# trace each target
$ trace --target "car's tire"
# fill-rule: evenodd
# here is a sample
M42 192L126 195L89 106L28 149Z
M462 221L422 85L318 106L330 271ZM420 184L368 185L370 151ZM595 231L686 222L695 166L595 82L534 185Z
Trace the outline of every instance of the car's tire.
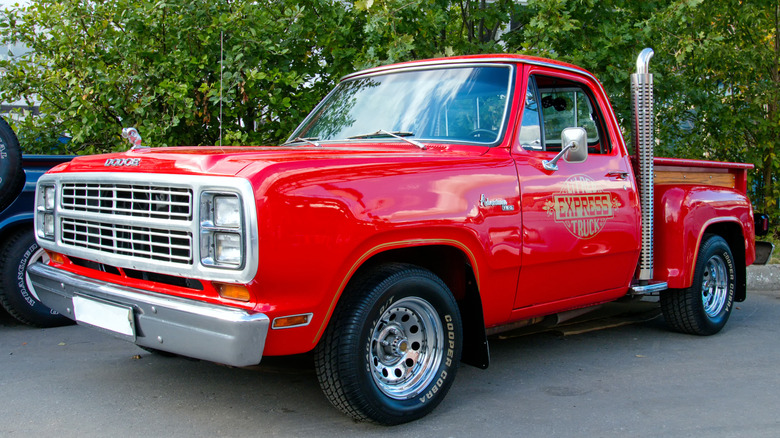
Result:
M6 121L0 116L0 212L14 201L22 189L24 182L24 172L22 168L22 158L21 149L17 137Z
M660 300L663 315L668 325L673 329L680 332L699 335L711 335L717 333L725 326L732 310L736 285L736 270L734 258L729 246L722 237L715 235L704 235L696 262L692 286L686 289L671 289L661 293Z
M175 357L179 357L179 355L178 354L165 351L149 347L138 345L136 345L140 348L148 352L158 356L171 358Z
M31 227L18 230L13 234L0 249L0 303L14 318L23 323L34 326L43 327L54 327L73 323L73 321L48 308L40 302L31 285L26 272L27 266L45 257L45 253L35 241L33 229Z
M322 389L332 404L356 420L374 422L386 425L400 424L420 418L432 411L443 399L454 380L459 364L462 347L462 323L457 303L446 285L430 271L408 264L388 264L375 269L351 282L340 300L324 334L315 351L315 368Z

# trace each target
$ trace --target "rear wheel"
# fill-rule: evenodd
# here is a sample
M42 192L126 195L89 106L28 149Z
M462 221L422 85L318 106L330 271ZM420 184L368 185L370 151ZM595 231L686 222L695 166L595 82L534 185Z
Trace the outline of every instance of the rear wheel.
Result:
M681 332L700 335L711 335L720 331L725 325L732 311L736 281L736 272L733 255L727 243L722 237L715 235L706 235L702 242L695 267L693 283L688 289L669 290L662 293L660 299L664 317L670 327Z
M459 364L462 346L461 320L457 304L447 286L431 272L411 265L391 264L375 269L348 287L338 305L327 329L315 352L315 364L321 387L332 404L355 419L372 421L389 425L411 421L426 415L440 403L452 384Z
M26 228L18 231L10 237L0 250L0 304L15 318L19 321L26 324L41 327L52 327L74 323L69 319L43 305L36 295L26 271L28 266L35 262L45 260L46 252L36 244L33 228Z
M6 121L0 116L0 212L14 201L20 192L24 182L24 173L21 163L21 149L17 137Z

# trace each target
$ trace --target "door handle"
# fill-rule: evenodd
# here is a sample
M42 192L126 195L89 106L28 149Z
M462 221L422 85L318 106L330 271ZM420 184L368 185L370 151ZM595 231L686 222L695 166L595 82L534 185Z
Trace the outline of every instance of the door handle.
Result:
M618 171L611 171L606 174L605 177L618 180L626 180L628 177L628 172Z

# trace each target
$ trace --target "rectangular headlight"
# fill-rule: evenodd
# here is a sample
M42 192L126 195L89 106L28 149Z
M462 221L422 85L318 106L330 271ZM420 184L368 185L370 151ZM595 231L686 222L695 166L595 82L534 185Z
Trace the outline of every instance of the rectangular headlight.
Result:
M214 196L213 201L214 216L213 220L215 227L235 228L239 228L241 224L241 205L237 196Z
M55 188L52 186L45 186L43 189L43 201L44 209L48 211L54 210L55 204Z
M218 265L240 265L242 260L241 235L234 233L215 233L215 260Z
M43 237L48 238L54 238L54 215L49 213L43 213Z

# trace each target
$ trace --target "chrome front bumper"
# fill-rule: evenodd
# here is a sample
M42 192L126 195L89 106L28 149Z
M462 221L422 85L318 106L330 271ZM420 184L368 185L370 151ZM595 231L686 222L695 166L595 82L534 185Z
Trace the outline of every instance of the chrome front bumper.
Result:
M234 366L246 366L258 364L261 360L270 322L266 314L250 314L243 310L195 301L112 284L77 275L36 262L27 269L36 294L46 306L82 324L97 328L123 339L129 340L141 346ZM94 323L93 319L76 316L74 304L74 296L79 303L87 302L93 305L92 309L126 309L128 322L112 315L118 324L127 326L128 330L123 333L109 327L113 324Z

